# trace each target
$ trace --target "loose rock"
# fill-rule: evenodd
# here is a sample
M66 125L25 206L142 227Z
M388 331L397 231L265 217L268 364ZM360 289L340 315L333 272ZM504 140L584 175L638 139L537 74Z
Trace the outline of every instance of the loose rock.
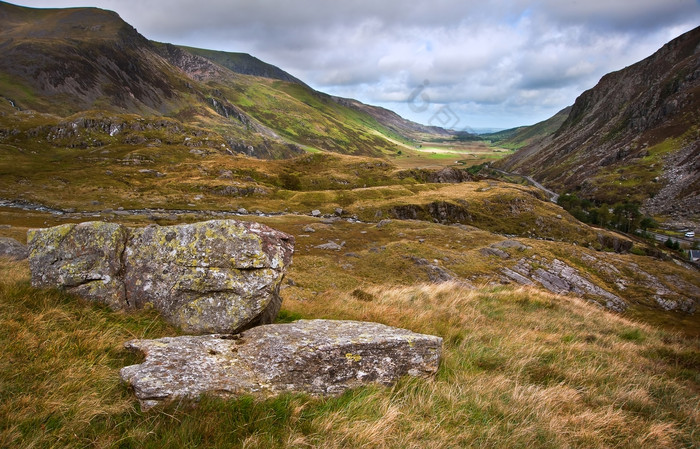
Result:
M287 391L305 392L314 395L337 395L348 389L372 383L391 385L400 377L406 375L427 377L434 375L438 368L442 345L442 338L368 322L324 320L302 320L292 323L260 326L236 335L219 335L169 337L156 340L133 340L124 344L127 349L144 353L146 358L142 364L125 367L120 372L121 378L132 387L143 408L149 408L163 401L182 398L195 399L205 393L227 397L240 394L272 395Z
M11 238L5 237L0 237L0 257L5 257L17 261L27 259L28 255L28 251L27 247L16 240Z
M327 242L327 243L315 246L316 249L332 250L339 251L343 246L336 243L332 241Z

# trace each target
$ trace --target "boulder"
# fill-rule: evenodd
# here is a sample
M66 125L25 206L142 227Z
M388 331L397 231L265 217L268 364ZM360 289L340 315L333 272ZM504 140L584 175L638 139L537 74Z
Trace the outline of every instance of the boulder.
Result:
M232 220L215 220L206 222L163 227L154 225L143 228L129 228L118 224L98 222L68 224L46 229L29 230L28 241L33 285L39 287L62 287L87 299L104 303L115 309L156 308L166 320L190 333L235 332L254 325L272 322L280 308L279 288L292 257L294 241L293 237L263 225Z
M0 257L5 257L17 261L23 260L28 258L28 251L27 247L16 240L8 237L0 237Z
M87 222L78 224L66 224L44 229L32 229L28 231L29 260L32 285L36 287L62 287L86 299L106 304L115 309L125 308L128 304L121 275L123 264L121 258L124 251L128 235L127 229L119 224L100 222Z
M272 395L287 391L303 392L314 395L337 395L350 388L373 383L390 385L403 375L430 376L437 372L442 346L442 338L368 322L323 320L301 320L293 323L259 326L236 335L215 335L169 337L153 340L133 340L124 344L128 350L144 353L144 363L121 368L120 377L131 387L145 409L163 401L183 398L194 399L205 393L226 397L239 394Z
M525 245L518 241L514 240L505 240L489 245L493 248L500 249L505 249L512 248L516 249L520 251L524 251L532 248L526 245Z

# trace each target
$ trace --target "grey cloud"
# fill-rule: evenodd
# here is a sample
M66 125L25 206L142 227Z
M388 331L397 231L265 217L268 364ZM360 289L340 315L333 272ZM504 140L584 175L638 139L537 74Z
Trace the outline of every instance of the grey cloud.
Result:
M700 23L700 4L695 0L585 0L574 1L548 0L529 1L521 0L437 0L410 2L395 0L356 0L346 1L310 0L282 1L271 0L118 0L17 0L26 5L59 7L91 4L116 11L149 39L228 51L244 51L280 67L320 90L395 109L409 118L424 122L430 118L415 113L403 103L414 89L428 79L427 93L434 108L449 106L456 114L463 114L463 121L478 122L492 120L489 126L510 126L519 116L521 125L571 104L579 93L593 86L601 76L650 55L664 43Z

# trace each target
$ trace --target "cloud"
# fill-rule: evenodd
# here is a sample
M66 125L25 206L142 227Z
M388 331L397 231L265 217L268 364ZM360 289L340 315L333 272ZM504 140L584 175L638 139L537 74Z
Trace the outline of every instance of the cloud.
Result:
M653 53L666 42L700 23L700 4L695 0L588 0L584 1L534 0L434 0L409 3L397 0L357 0L338 2L323 0L301 0L282 2L275 0L118 0L18 0L28 6L63 6L90 5L115 10L149 39L214 49L250 53L287 71L319 90L391 108L415 120L426 123L438 108L447 106L465 122L504 127L534 123L535 119L546 118L571 103L584 90L590 88L607 72L618 70ZM433 107L419 114L407 106L406 99L427 80L423 92Z

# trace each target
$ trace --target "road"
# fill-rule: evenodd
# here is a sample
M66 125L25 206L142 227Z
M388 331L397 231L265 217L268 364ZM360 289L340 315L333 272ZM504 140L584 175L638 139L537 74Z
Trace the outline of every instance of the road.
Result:
M694 238L690 238L671 236L664 234L657 233L649 231L646 232L653 236L655 240L662 242L666 242L670 237L673 242L679 242L679 244L687 244L691 246L697 241L699 241L698 237Z
M545 187L541 184L529 176L509 172L488 166L489 169L508 176L514 176L523 178L529 182L534 186L546 193L549 197L550 201L556 203L560 195L555 192Z

